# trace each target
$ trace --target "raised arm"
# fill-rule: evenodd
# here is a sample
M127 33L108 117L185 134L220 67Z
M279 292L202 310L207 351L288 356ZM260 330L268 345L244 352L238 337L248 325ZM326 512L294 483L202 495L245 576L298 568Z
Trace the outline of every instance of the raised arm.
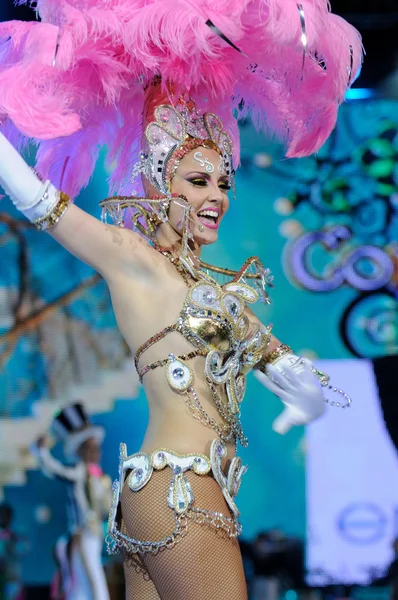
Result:
M114 277L116 273L128 273L132 276L139 273L142 275L142 267L148 262L148 246L143 238L131 230L103 223L98 219L87 213L72 203L65 214L54 227L49 230L50 235L75 256L91 266L108 281Z
M146 261L149 247L139 235L129 230L105 224L70 203L67 197L56 189L49 181L42 183L36 175L6 138L0 132L0 184L10 197L16 207L32 222L40 228L45 229L70 252L92 267L107 279L117 271L128 271L131 276L135 269L142 271L142 262Z
M38 459L41 470L47 477L56 477L68 481L75 482L84 480L85 476L85 466L81 463L75 466L66 466L52 456L47 446L47 441L44 435L37 440L37 442L30 447L32 454Z

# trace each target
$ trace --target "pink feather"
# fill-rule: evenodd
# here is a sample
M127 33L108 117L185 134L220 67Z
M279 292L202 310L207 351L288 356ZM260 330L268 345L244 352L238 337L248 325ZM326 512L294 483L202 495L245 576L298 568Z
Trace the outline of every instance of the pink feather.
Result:
M235 164L239 162L239 135L232 109L244 118L249 112L258 127L287 141L287 156L304 156L316 151L325 141L335 125L338 107L358 71L362 58L360 35L344 20L330 13L327 0L301 0L305 23L305 45L297 0L129 0L37 0L41 22L25 23L15 21L0 24L0 122L2 129L15 144L22 148L30 138L38 145L38 169L73 196L88 183L102 146L108 147L108 162L116 165L109 182L111 192L131 193L130 175L141 145L142 129L143 86L159 73L164 81L171 81L178 92L188 90L203 110L214 109L223 119L235 142ZM237 51L208 26L209 19L241 52ZM29 0L17 0L22 5Z

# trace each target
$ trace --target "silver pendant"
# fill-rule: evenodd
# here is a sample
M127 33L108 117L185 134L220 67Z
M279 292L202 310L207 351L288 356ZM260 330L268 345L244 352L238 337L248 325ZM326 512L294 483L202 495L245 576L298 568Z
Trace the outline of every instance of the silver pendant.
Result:
M170 386L173 390L181 393L185 392L189 388L192 383L193 376L192 372L190 368L186 363L181 360L177 359L173 354L170 354L169 357L170 362L166 365L166 374L167 380Z

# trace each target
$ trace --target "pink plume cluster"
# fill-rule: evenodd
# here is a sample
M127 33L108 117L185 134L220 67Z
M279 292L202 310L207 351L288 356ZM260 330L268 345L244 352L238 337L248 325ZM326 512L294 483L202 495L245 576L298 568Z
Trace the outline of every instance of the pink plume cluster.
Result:
M238 149L238 131L232 113L234 108L241 117L251 113L257 126L277 135L287 143L287 157L299 157L313 153L323 144L335 125L338 107L359 70L362 58L362 46L358 32L342 19L330 13L328 0L249 0L38 0L36 5L42 21L28 23L15 21L0 23L0 123L3 131L18 148L32 138L38 145L37 170L74 197L87 184L92 174L101 147L107 145L109 160L117 164L110 183L111 192L129 193L129 178L141 143L144 85L160 74L163 82L171 81L178 91L188 90L203 110L214 107L231 133Z

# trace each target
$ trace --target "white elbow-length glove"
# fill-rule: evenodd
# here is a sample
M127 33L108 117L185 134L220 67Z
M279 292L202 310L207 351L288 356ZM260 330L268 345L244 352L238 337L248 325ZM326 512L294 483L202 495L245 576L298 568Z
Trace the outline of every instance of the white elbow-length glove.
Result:
M35 174L8 140L0 132L0 185L11 199L17 209L21 211L31 222L35 222L41 219L51 212L57 204L59 200L59 193L55 187L48 181L43 183Z
M274 363L266 366L267 375L257 370L254 372L257 379L268 389L280 398L285 406L284 410L273 423L273 429L280 434L285 434L295 425L303 425L311 422L323 414L325 410L325 400L319 383L312 371L312 363L307 359L298 357L293 354L286 354Z

